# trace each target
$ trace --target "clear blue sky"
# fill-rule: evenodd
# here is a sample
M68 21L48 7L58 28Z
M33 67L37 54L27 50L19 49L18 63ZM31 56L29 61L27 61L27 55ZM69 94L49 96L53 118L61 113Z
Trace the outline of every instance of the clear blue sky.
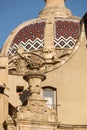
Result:
M44 0L0 0L0 48L2 47L10 32L14 29L19 25L24 22L30 19L32 19L38 17L38 13L43 9L45 5ZM71 10L73 15L81 17L86 13L87 9L87 0L66 0L66 6Z

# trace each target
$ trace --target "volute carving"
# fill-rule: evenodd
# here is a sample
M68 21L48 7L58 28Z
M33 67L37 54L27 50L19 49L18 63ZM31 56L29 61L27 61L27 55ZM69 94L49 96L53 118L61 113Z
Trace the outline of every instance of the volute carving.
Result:
M41 54L22 52L23 51L18 51L18 54L14 56L9 57L9 73L12 74L17 74L21 75L19 74L23 75L28 72L36 69L37 70L43 70L45 72L49 71L51 67L52 66L56 63L57 64L63 62L61 61L66 61L66 57L68 60L70 53L71 55L72 50L65 49L67 50L62 50L56 51L55 49L55 52L51 58L47 58L45 57L45 53L49 55L51 55L52 51L53 50L50 50L51 52L44 50L43 51L44 55L40 56Z
M24 53L18 52L18 54L12 57L9 57L9 69L10 73L15 74L16 73L23 74L23 75L27 72L31 70L35 69L39 70L43 65L45 63L45 59L39 55L38 55L34 53Z

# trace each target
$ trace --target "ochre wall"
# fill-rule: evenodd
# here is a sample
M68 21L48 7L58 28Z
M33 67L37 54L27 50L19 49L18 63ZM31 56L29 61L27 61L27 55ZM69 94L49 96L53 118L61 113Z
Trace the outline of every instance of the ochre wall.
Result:
M16 90L16 86L24 86L24 92L28 87L28 86L27 82L24 81L22 77L23 76L9 75L8 81L9 89L10 87L9 96L9 102L15 107L16 107L22 104L22 102L20 98L21 93L17 93ZM23 98L26 97L26 96L27 95L23 96Z
M79 49L69 61L59 68L47 74L47 79L48 80L44 81L43 85L49 85L57 88L57 102L60 106L58 108L58 119L60 123L65 124L87 124L87 54L86 41L84 32L83 31L82 35L80 48Z

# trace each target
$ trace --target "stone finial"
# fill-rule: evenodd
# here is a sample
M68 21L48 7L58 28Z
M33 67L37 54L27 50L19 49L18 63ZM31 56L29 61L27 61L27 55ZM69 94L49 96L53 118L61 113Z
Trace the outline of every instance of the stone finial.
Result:
M54 17L68 17L72 15L71 11L70 10L66 8L65 4L65 0L45 0L45 2L46 4L44 9L40 12L39 16L40 18L45 17L49 17L49 15L54 15Z
M55 6L65 7L64 6L64 4L65 0L45 0L46 4L46 7Z

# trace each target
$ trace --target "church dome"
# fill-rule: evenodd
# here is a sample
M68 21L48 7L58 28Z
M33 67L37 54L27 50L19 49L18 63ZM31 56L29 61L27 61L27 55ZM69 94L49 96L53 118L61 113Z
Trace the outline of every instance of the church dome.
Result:
M72 15L70 11L70 10L67 9L64 4L64 0L53 0L55 1L49 0L45 0L46 4L45 8L41 11L38 18L36 19L30 20L24 23L19 26L10 34L3 47L2 52L4 55L8 55L8 56L16 54L18 48L22 47L26 52L33 51L42 50L43 48L47 49L45 48L66 49L73 49L76 45L80 35L80 20Z

